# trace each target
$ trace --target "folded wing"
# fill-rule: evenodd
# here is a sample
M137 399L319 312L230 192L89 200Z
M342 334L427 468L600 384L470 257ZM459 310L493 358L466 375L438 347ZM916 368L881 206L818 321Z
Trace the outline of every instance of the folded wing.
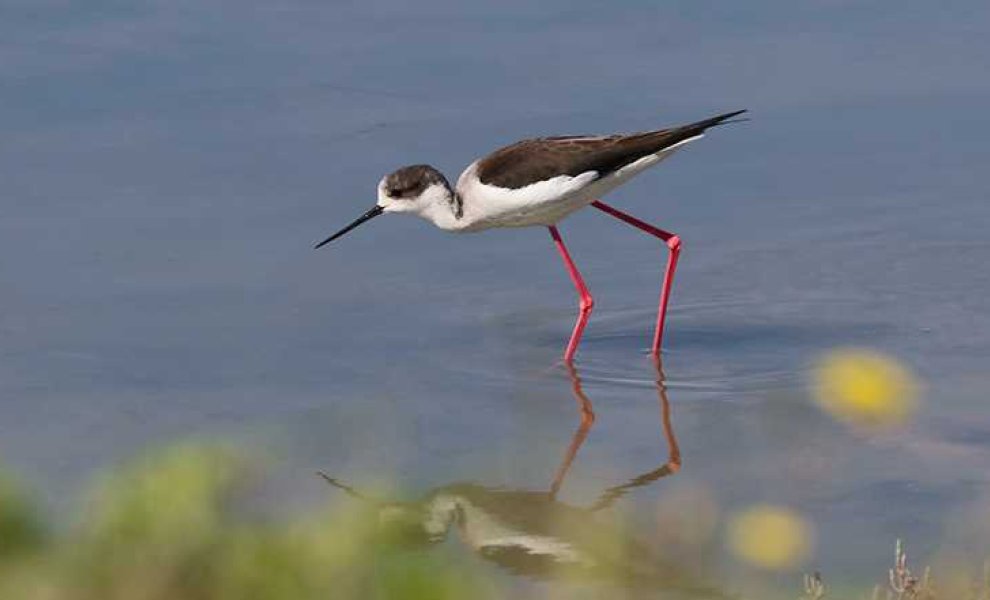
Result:
M647 132L602 136L575 136L549 137L524 140L496 151L480 161L477 168L477 175L481 183L509 189L516 189L559 176L575 177L593 171L596 179L618 170L645 157L656 154L679 143L702 134L705 130L745 111L736 111L679 127Z

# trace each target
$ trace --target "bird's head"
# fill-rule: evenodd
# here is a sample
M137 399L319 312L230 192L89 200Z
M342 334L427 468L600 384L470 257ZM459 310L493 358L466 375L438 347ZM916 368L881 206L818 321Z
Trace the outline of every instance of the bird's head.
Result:
M412 165L397 170L383 177L378 185L378 198L377 205L382 207L385 212L409 212L421 214L430 207L438 203L448 204L451 194L451 188L443 174L429 165Z
M441 172L429 165L411 165L396 170L382 178L377 187L377 201L375 206L346 227L318 244L318 248L334 240L372 218L385 213L411 213L436 222L436 216L443 211L450 212L454 204L454 195L449 183Z

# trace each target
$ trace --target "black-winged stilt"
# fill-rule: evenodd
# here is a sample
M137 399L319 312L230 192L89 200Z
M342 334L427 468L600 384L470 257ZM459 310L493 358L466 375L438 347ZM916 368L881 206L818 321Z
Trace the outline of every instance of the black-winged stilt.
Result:
M701 137L706 130L744 112L739 110L678 127L630 134L549 137L524 140L498 150L472 163L461 175L453 189L442 173L427 164L404 167L384 177L378 184L378 199L374 207L346 227L316 245L321 247L376 216L386 213L411 213L426 219L442 229L455 232L472 232L501 227L547 226L580 297L580 311L564 355L565 362L572 362L593 306L593 300L555 225L564 217L589 205L662 240L670 252L665 270L651 351L654 356L659 355L672 282L681 248L681 239L675 234L651 225L597 199L646 169L658 163L685 144Z

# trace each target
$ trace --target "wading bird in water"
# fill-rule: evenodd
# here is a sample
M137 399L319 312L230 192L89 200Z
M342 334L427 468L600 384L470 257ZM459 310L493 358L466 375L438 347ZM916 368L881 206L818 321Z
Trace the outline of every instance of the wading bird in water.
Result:
M668 156L685 144L702 137L706 130L746 111L739 110L678 127L630 134L548 137L524 140L498 150L472 163L460 176L454 189L438 170L428 165L415 165L404 167L384 177L377 186L378 199L374 207L347 226L318 244L318 248L336 239L363 223L383 213L412 213L447 231L472 232L501 227L546 226L580 296L578 317L564 354L564 361L572 362L593 306L593 300L558 231L557 223L566 216L588 205L662 240L670 251L663 279L657 318L651 350L654 356L659 355L672 282L681 248L679 236L644 222L599 200L602 196Z

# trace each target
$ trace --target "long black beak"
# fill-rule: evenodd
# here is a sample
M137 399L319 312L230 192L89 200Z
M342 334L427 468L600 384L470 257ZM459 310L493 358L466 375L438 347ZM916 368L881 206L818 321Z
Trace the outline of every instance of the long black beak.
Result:
M383 207L377 205L341 230L315 245L315 250L342 236L363 223L383 213L384 211Z

